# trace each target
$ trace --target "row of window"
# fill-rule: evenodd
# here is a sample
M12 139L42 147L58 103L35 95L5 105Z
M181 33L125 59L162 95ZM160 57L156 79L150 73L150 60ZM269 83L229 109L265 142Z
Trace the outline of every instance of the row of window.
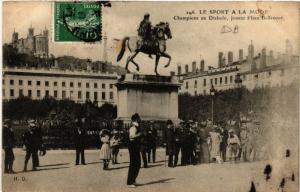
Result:
M69 85L69 87L73 88L75 86L74 83L75 82L70 82ZM44 84L47 87L51 86L50 85L49 81L45 81ZM14 83L15 83L13 79L12 78L9 82L10 85L14 85ZM28 80L27 83L28 86L31 86L32 85L32 81L30 80ZM37 86L41 86L41 81L36 81L36 84ZM54 81L53 84L54 87L58 86L58 82L56 81ZM66 87L66 82L61 82L61 85L62 87ZM80 82L78 82L77 85L78 88L82 87L82 83ZM93 83L93 86L94 88L98 88L98 83ZM102 83L102 89L105 89L106 88L106 84L104 83ZM85 84L86 88L90 88L90 83L87 83ZM23 80L19 80L19 85L22 86L23 84ZM109 88L112 89L113 89L113 84L109 84ZM5 80L3 78L3 84L5 84Z
M218 80L219 78L219 84L221 85L223 82L223 77L220 77L218 78L210 79L210 84L212 85L216 85L218 84ZM194 88L197 88L198 87L198 83L196 79L194 82ZM226 75L224 79L224 84L227 84L228 82L228 78ZM206 79L203 79L203 87L206 87L207 84ZM230 76L229 78L229 82L232 83L233 83L233 76ZM189 87L188 81L186 81L186 89L190 88Z
M45 90L45 97L48 97L53 96L54 98L58 98L58 91L56 90L53 91L53 95L50 95L50 94L49 90ZM85 98L87 99L91 99L91 93L88 91L86 91L85 94ZM15 95L15 91L14 89L10 89L9 97L14 97ZM67 98L66 93L67 95L67 91L62 90L64 91L61 92L62 99L63 99ZM70 91L69 95L70 95L69 99L74 99L75 93L72 91ZM77 97L78 99L82 99L82 91L78 91L77 93ZM98 100L98 92L93 92L93 96L94 100ZM41 90L36 90L36 95L39 99L41 96ZM109 92L109 99L112 100L114 99L114 95L113 92ZM101 96L102 100L106 100L106 93L104 92L103 91ZM28 90L27 95L28 97L32 97L32 90ZM19 89L19 96L24 96L23 90L21 89ZM2 92L3 90L3 96L5 96L5 91L3 88Z

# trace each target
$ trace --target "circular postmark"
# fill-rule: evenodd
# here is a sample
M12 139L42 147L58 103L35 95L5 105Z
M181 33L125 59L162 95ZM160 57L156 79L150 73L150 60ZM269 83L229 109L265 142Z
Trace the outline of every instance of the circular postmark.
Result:
M68 31L74 36L85 42L91 42L100 41L101 39L101 4L97 3L86 3L81 6L77 6L73 4L72 4L68 6L64 9L62 14L63 18L63 23Z

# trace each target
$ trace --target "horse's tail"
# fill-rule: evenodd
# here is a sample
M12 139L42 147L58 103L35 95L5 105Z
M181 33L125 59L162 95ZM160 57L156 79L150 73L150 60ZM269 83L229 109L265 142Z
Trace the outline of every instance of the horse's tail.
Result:
M117 57L117 61L120 61L122 58L124 54L125 50L126 46L125 48L126 44L126 41L129 40L129 37L124 37L126 38L123 38L122 42L122 46L120 52Z

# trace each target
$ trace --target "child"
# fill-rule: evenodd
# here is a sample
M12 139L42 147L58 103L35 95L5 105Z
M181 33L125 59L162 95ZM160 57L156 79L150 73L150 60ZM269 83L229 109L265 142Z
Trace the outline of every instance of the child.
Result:
M112 151L112 164L118 164L117 159L117 158L119 151L120 146L121 142L120 144L120 139L118 135L118 133L115 129L113 132L113 135L111 139L110 140L110 144Z
M110 132L108 130L104 129L100 131L100 141L103 143L100 152L100 159L104 160L103 161L103 170L108 170L109 161L111 158L111 149L109 144L110 138Z
M229 132L228 143L227 141L228 145L228 149L229 161L234 162L235 162L239 153L240 143L240 141L237 135L236 135L232 129L230 129Z

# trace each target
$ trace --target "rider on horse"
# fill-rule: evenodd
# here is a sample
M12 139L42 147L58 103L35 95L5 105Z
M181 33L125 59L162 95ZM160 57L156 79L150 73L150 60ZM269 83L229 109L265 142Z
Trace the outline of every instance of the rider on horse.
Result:
M150 20L150 14L146 13L144 16L144 18L140 23L138 30L138 36L142 38L142 44L148 46L146 45L150 46L153 42L152 33L153 29ZM152 58L151 54L149 54L149 57Z

